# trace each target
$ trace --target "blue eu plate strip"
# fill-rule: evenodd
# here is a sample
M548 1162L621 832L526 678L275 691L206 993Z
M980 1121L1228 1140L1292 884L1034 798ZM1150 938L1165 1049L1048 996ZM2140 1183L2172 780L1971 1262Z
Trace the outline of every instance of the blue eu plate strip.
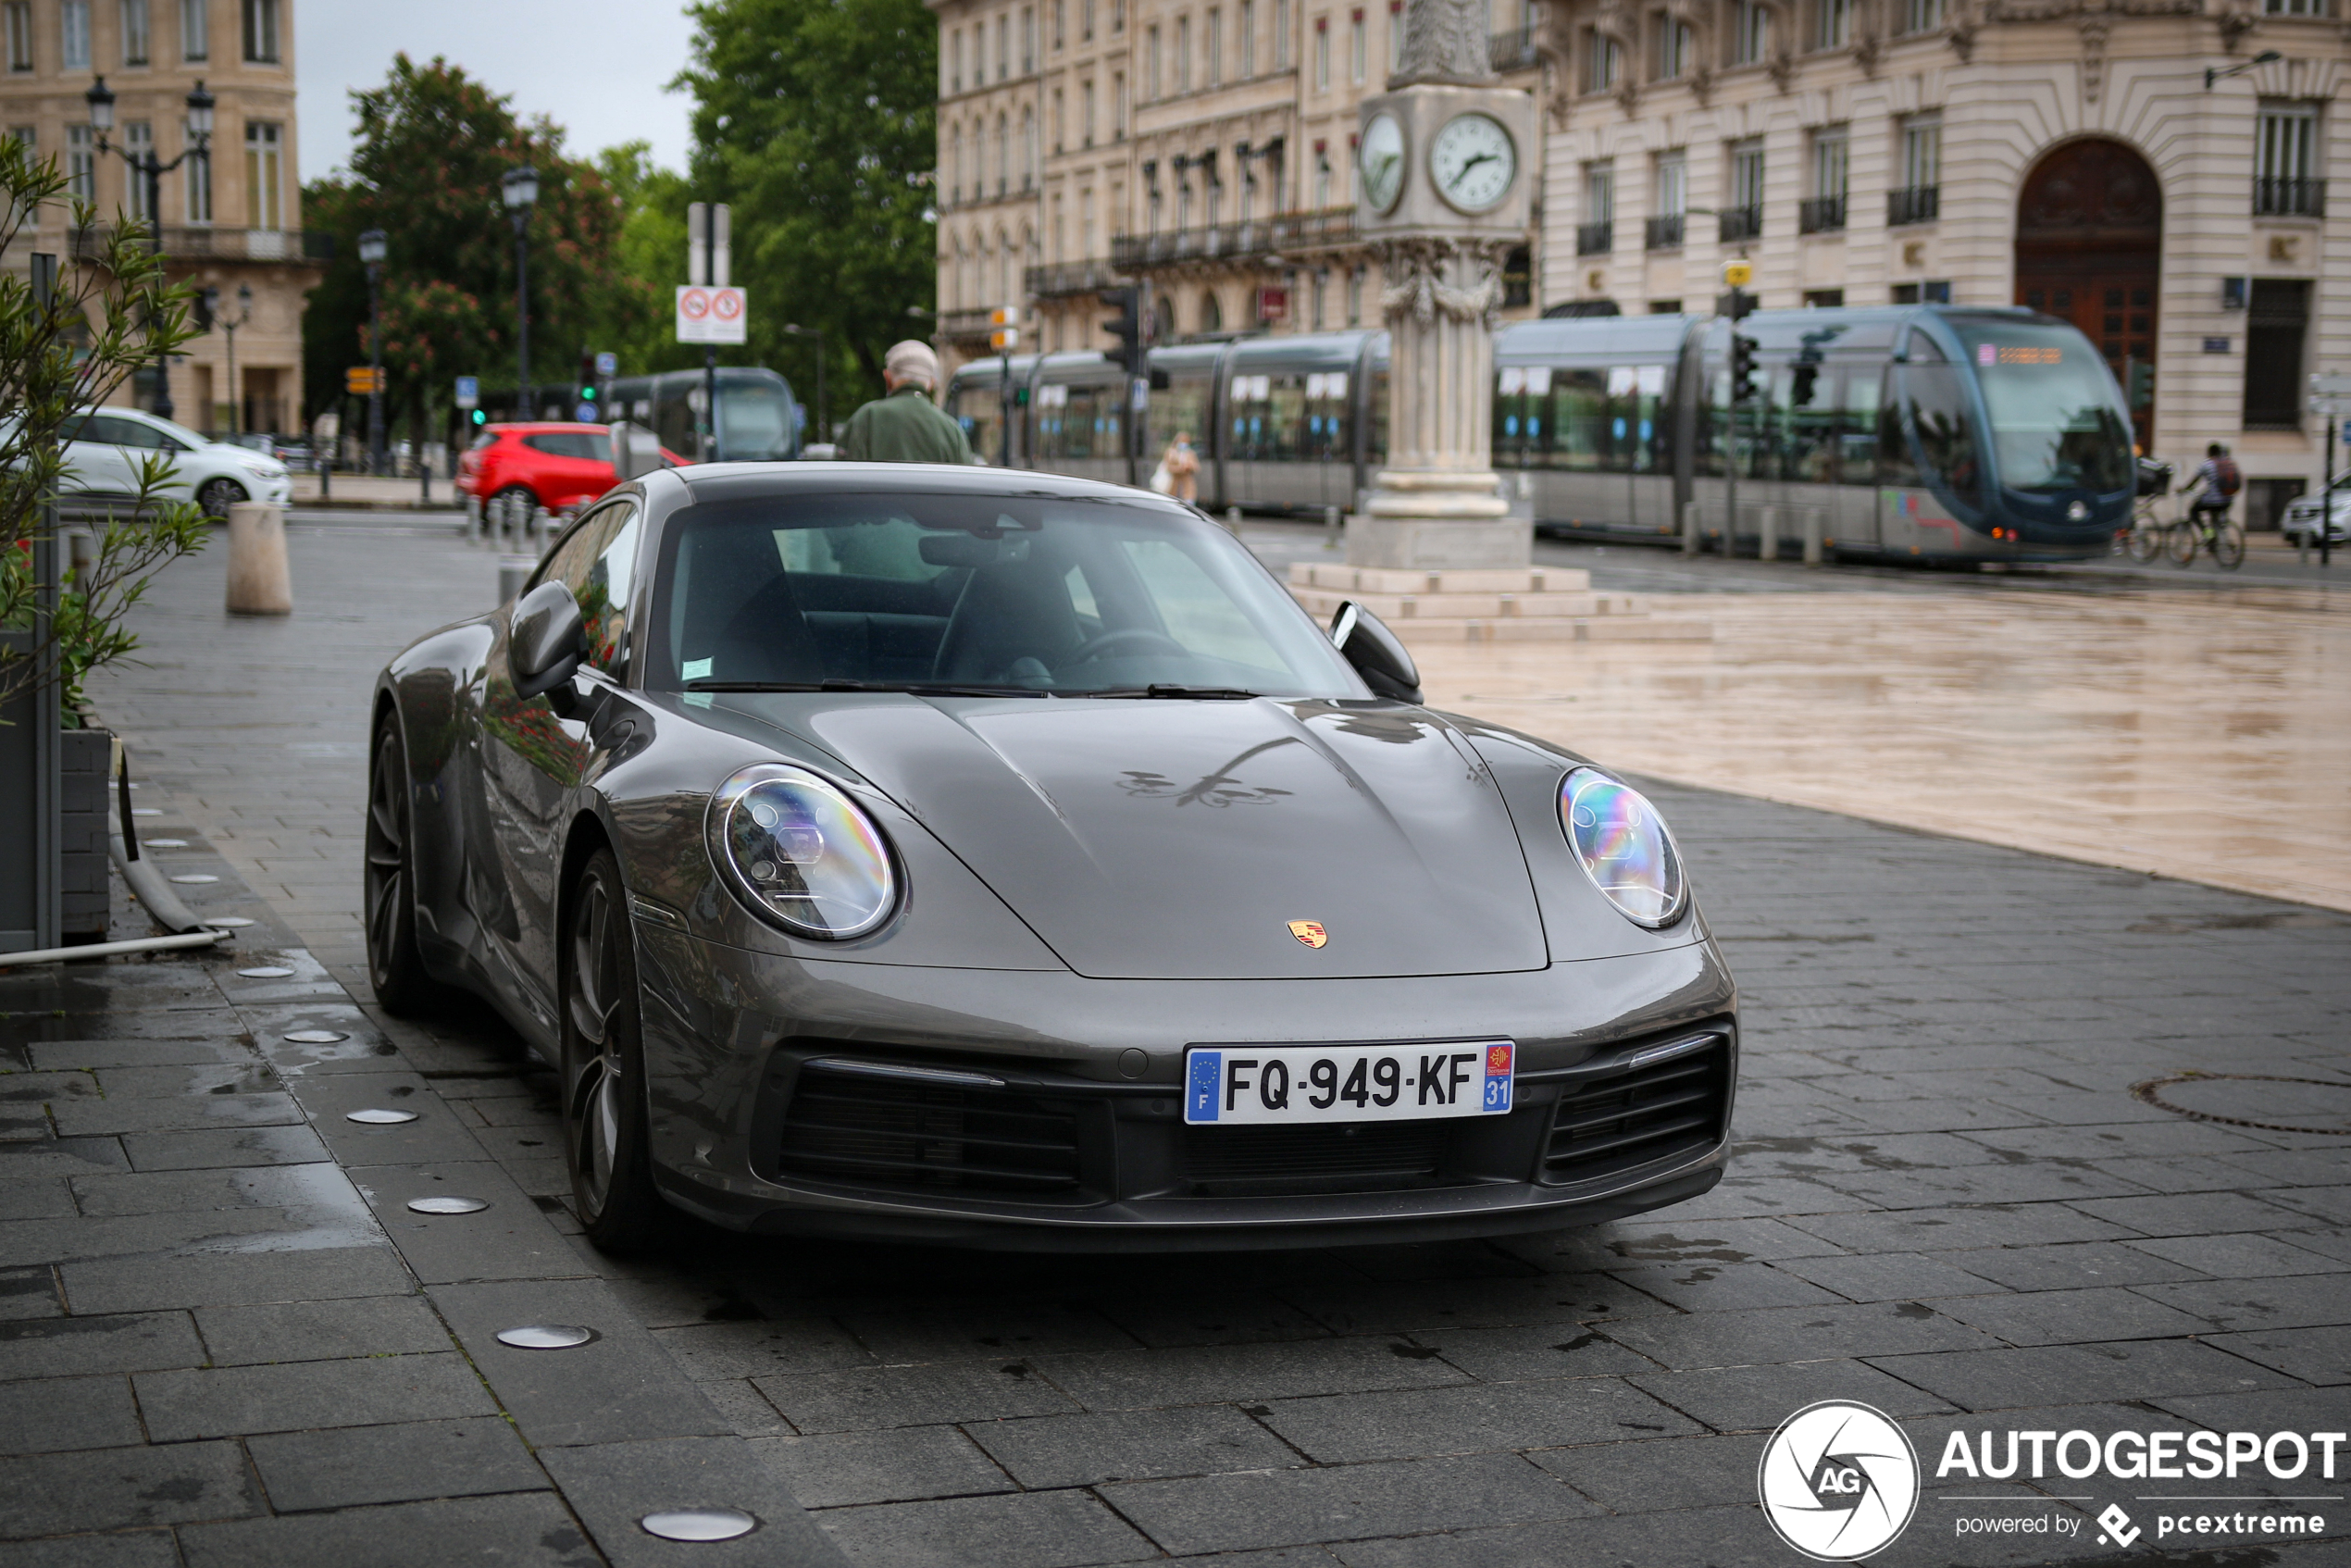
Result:
M1221 1086L1222 1052L1213 1051L1193 1051L1188 1057L1188 1099L1186 1119L1188 1123L1217 1120Z

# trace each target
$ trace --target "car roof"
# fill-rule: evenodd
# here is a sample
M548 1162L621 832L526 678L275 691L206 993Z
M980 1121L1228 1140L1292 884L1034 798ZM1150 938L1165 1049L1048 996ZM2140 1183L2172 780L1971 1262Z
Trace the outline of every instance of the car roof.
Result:
M1081 500L1149 501L1178 508L1154 492L1126 486L1030 470L972 466L826 461L783 461L699 464L658 471L683 482L694 502L728 500L767 494L783 495L836 492L886 492L891 491Z
M501 433L539 433L570 431L608 433L609 425L564 421L527 421L523 422L489 422L482 429Z

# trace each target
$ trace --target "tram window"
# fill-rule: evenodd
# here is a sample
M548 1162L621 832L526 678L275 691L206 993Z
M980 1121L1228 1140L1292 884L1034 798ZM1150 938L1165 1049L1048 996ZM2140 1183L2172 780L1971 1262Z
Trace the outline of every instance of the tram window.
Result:
M1913 361L1902 373L1908 420L1914 433L1922 476L1945 490L1961 504L1972 507L1981 504L1981 467L1970 404L1970 389L1959 367L1947 364L1920 364L1914 350Z
M1571 471L1603 471L1610 467L1610 403L1606 389L1606 371L1592 369L1560 369L1553 372L1551 404L1554 436L1553 466Z
M1619 403L1627 411L1628 441L1623 449L1626 462L1619 465L1636 472L1671 471L1672 457L1668 418L1665 412L1665 367L1657 365L1635 367L1633 393Z
M1835 481L1839 429L1834 375L1819 365L1798 364L1791 367L1786 478L1797 482L1825 484Z
M1878 417L1877 484L1893 486L1916 486L1920 481L1918 469L1903 430L1898 400L1893 379L1887 378Z
M1301 456L1300 444L1306 413L1305 379L1302 373L1288 373L1258 378L1262 387L1270 380L1266 397L1266 418L1259 456L1263 459L1282 462L1296 461Z
M1302 455L1316 461L1351 461L1351 429L1349 376L1348 372L1310 373L1305 379L1305 430Z
M2098 362L2089 343L2070 329L2019 323L1968 327L1961 334L1972 353L1990 421L1993 454L2001 484L2011 489L2044 492L2082 489L2111 492L2131 485L2131 431L2117 403L2117 392L2107 366ZM2149 344L2134 342L2133 355L2144 356Z
M1149 415L1151 441L1155 448L1163 449L1180 433L1188 434L1203 451L1212 433L1208 425L1210 381L1205 375L1176 375L1163 393L1152 394Z
M1717 478L1723 476L1725 456L1728 448L1729 409L1729 374L1726 368L1709 371L1706 383L1707 404L1698 422L1698 450L1693 455L1693 472Z
M998 388L989 385L967 384L956 388L952 394L952 413L965 432L967 442L975 455L990 464L999 460L1001 454L1001 410Z
M1838 459L1836 471L1838 482L1849 485L1870 485L1876 482L1876 425L1880 397L1880 375L1873 370L1848 372L1844 380L1842 406L1838 421Z

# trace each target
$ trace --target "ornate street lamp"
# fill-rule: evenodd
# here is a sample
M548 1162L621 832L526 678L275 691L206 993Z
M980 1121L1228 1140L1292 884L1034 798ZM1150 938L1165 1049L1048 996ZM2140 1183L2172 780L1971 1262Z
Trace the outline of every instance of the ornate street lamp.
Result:
M113 145L107 138L114 126L116 96L99 75L84 97L99 151L112 151L124 159L133 176L143 179L145 189L144 213L155 254L161 255L160 194L162 176L178 168L191 157L205 156L214 126L215 99L200 79L184 99L190 145L169 162L161 161L152 145L143 153ZM160 417L170 419L175 412L168 390L168 355L158 354L154 412Z
M370 303L370 325L369 339L371 375L368 405L368 446L371 473L384 473L385 458L382 398L379 284L381 267L389 251L386 232L379 229L363 232L358 238L358 255L366 268Z
M528 420L531 416L532 391L530 381L527 280L527 236L529 213L539 195L539 181L535 169L527 165L508 170L503 179L503 199L512 217L516 239L517 277L516 307L517 321L518 419Z

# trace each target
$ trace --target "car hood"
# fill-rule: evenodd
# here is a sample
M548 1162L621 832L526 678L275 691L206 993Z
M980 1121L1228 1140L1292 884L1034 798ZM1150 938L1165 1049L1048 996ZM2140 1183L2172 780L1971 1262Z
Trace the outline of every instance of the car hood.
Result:
M1413 707L1314 701L1023 700L874 698L761 716L808 735L895 800L968 865L1078 974L1103 978L1324 978L1497 972L1543 968L1549 952L1527 868L1508 812L1484 762L1441 718ZM1312 922L1327 939L1318 948L1292 931L1291 922ZM911 911L919 915L922 889L910 886Z

